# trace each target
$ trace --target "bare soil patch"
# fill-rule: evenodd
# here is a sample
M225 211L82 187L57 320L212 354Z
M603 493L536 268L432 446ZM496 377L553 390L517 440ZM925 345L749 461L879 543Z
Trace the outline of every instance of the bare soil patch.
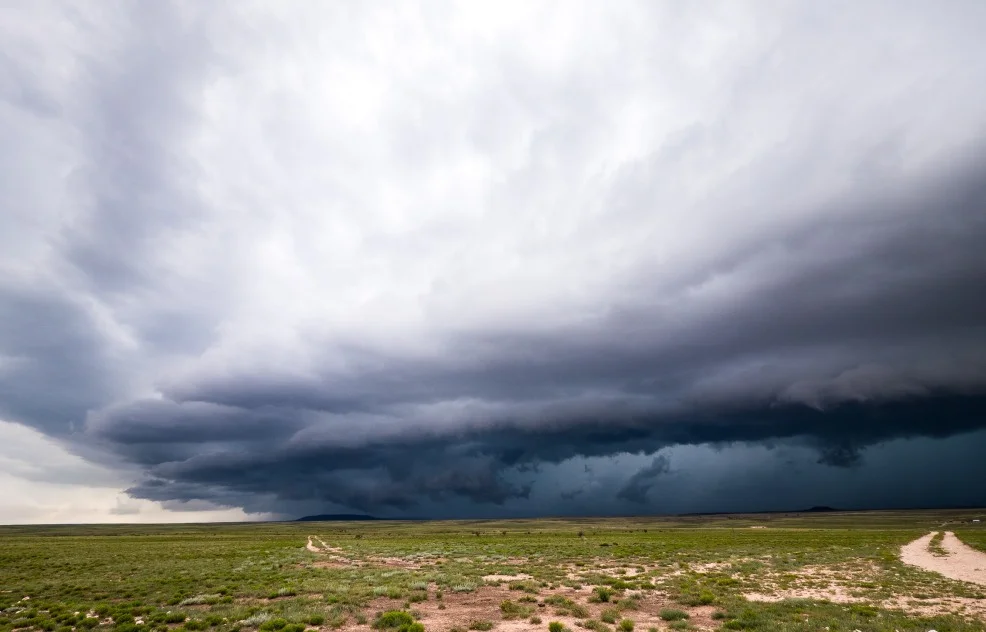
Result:
M428 601L413 604L412 610L429 632L448 632L453 628L467 629L471 621L491 621L494 625L493 632L544 632L549 621L559 621L575 632L584 629L577 623L582 619L563 614L557 614L554 606L544 603L544 599L553 595L562 595L586 608L591 618L598 619L605 608L612 607L609 603L593 603L588 600L593 591L587 588L580 589L562 588L542 591L537 597L538 604L524 604L532 607L532 613L541 619L541 623L531 623L528 617L507 620L501 615L500 604L505 600L517 601L524 594L498 586L483 586L470 593L445 593L442 600L435 599L433 593ZM665 608L683 609L690 614L689 622L698 630L715 630L720 624L711 618L716 609L712 606L684 607L658 594L642 595L638 609L624 611L620 617L634 620L637 630L645 630L652 627L662 630L668 629L668 623L660 619L659 612ZM368 613L371 620L362 625L351 622L343 628L347 632L362 632L371 630L372 618L377 612L401 608L401 601L380 597L371 603Z

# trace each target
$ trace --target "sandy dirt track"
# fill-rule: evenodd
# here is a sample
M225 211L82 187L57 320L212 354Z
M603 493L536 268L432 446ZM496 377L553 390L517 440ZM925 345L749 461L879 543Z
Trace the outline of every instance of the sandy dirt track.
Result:
M986 553L978 551L961 542L952 532L945 532L942 542L942 548L949 554L945 556L937 556L928 550L928 545L937 532L932 532L906 545L901 548L901 559L904 563L938 573L951 579L986 585Z

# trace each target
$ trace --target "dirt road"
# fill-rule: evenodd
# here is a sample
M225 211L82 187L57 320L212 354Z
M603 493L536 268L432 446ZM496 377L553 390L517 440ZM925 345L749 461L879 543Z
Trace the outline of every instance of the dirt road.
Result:
M951 532L945 532L942 542L942 547L949 555L942 557L937 556L928 551L928 545L937 532L932 532L900 548L901 550L901 559L904 563L938 573L951 579L986 585L986 553L978 551L964 544Z

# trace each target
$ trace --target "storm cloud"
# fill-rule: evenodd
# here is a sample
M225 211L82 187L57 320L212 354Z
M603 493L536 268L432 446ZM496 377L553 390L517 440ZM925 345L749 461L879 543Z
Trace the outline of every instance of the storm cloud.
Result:
M978 29L986 13L981 3L955 1L938 8L889 2L784 5L643 3L402 4L384 9L330 3L214 6L193 3L39 4L12 9L0 23L0 124L7 139L0 154L0 418L35 428L86 459L135 474L129 495L173 508L224 506L284 515L356 510L392 515L479 515L598 510L622 512L733 508L739 495L756 505L770 477L743 464L765 449L821 504L986 503L982 490L951 493L978 464L903 496L890 488L895 454L959 452L958 437L982 445L986 421L986 58ZM736 464L730 476L751 481L742 493L709 491L695 507L675 499L675 487L694 496L701 461ZM866 497L838 492L852 476L872 482Z

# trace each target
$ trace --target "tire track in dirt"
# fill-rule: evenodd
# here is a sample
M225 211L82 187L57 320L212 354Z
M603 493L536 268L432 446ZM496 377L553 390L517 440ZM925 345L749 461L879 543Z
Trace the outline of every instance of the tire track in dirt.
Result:
M978 551L961 542L952 532L946 531L943 536L942 547L948 555L943 557L934 555L928 548L931 541L938 532L934 531L901 547L901 559L903 563L941 574L948 578L986 586L986 553Z

